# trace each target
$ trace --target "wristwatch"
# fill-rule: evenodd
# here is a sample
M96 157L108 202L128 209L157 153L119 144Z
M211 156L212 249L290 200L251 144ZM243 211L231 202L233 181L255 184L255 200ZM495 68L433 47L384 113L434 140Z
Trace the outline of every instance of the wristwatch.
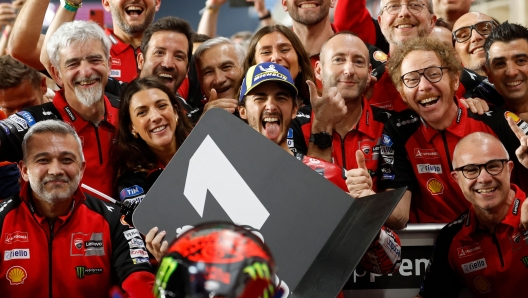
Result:
M332 135L329 133L324 131L319 133L311 134L310 137L309 142L313 142L316 146L322 149L324 149L328 148L332 146Z

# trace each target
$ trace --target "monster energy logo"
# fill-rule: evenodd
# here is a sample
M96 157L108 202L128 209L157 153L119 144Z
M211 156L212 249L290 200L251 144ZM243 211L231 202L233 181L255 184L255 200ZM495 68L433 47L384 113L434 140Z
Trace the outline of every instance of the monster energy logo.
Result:
M274 288L272 283L271 282L271 273L269 268L267 264L263 263L256 262L251 265L244 268L243 272L247 274L251 277L252 280L261 279L265 280L269 282L269 284L268 288L264 289L261 297L271 297L274 293Z
M87 268L84 266L77 266L76 268L76 272L77 278L82 279L86 276L85 275L101 274L103 273L103 269L101 268Z
M528 268L528 256L526 256L522 258L521 261L523 262L524 266Z
M178 265L178 263L176 260L169 256L164 258L159 268L158 272L156 276L154 291L155 296L158 297L160 293L160 291L164 292L167 285L167 283L170 277L176 269Z

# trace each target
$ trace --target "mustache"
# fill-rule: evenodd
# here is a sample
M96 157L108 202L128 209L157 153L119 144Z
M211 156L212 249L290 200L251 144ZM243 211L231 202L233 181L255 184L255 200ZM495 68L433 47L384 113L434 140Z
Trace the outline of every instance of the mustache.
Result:
M101 78L101 76L99 75L92 75L91 77L87 78L76 79L75 83L85 83L89 82L93 80L100 80Z
M66 177L62 176L46 176L42 181L43 185L44 184L51 182L64 182L69 183L70 181L71 180Z

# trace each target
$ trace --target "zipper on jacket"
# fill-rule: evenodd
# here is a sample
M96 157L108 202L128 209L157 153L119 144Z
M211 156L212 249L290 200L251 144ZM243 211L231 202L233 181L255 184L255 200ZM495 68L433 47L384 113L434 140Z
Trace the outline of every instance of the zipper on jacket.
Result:
M445 134L445 131L441 131L440 134L441 134L444 145L444 147L446 154L448 164L451 172L455 169L452 168L452 161L450 155L448 144Z
M497 249L501 264L501 267L504 268L504 263L502 254L501 250L500 245L497 238L496 237L494 232L492 235L492 240L495 245Z
M50 231L50 237L48 241L48 248L49 268L49 297L51 298L53 297L52 290L52 244L54 236L54 223L53 223L48 220Z
M95 134L97 142L98 148L98 150L100 162L101 166L103 163L103 156L101 148L101 145L98 132L98 126L94 124L93 124L94 126Z

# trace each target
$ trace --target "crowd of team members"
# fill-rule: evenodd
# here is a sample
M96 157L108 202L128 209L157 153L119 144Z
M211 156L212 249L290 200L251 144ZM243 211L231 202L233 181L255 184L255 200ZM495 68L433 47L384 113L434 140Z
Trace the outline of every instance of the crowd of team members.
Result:
M112 13L113 29L103 30L94 23L73 20L80 1L63 1L45 36L39 33L48 1L27 0L14 23L7 24L10 56L0 57L0 104L7 118L0 122L0 198L4 199L0 212L2 235L19 235L21 229L38 231L40 225L49 244L60 229L84 233L80 241L101 242L106 250L82 247L81 256L98 255L118 257L100 261L120 268L89 271L120 286L134 296L143 291L139 283L151 288L153 277L145 263L146 248L159 262L169 249L164 232L153 228L146 236L144 246L133 228L117 213L107 212L94 196L104 201L113 198L133 205L140 202L203 114L213 107L226 109L306 164L318 158L324 176L355 198L406 186L408 190L386 222L377 241L398 241L392 230L403 229L407 223L450 223L440 234L420 295L427 297L457 296L461 287L467 287L476 295L494 297L511 295L507 290L523 283L520 272L528 267L528 205L523 205L528 189L526 162L528 119L528 29L518 24L501 23L479 12L469 12L470 0L454 4L441 0L382 1L377 19L371 17L363 0L281 1L293 22L293 29L274 23L262 0L253 1L263 27L242 45L228 38L197 34L185 20L169 16L152 22L161 0L128 1L102 0L103 7ZM14 276L1 281L2 286L16 294L25 279L37 278L38 271L15 271L6 257L0 264L0 275ZM197 32L214 35L219 8L226 0L208 0ZM374 264L367 258L361 263L369 269L383 267L382 274L396 269L400 255L394 256L374 243L369 252L389 257L386 264ZM110 234L94 232L93 227L68 226L68 218L86 216L114 223L101 228ZM81 143L82 153L64 158L57 148L73 140ZM453 36L447 43L433 34L440 14ZM76 132L49 124L27 134L29 128L44 120L61 120L70 124ZM48 100L45 79L38 72L48 75L61 88ZM27 240L9 244L6 237L5 252L24 252ZM65 233L54 242L64 241L74 256L74 235ZM37 219L37 224L24 225L13 220L16 215ZM81 202L94 214L86 215L71 206ZM49 296L62 290L50 280ZM54 185L52 177L63 177L68 185ZM329 10L336 5L335 23L330 23ZM25 275L21 282L14 279L16 274ZM77 164L74 170L57 170ZM55 134L65 136L54 143ZM71 292L79 285L70 282ZM443 283L448 275L450 287Z

